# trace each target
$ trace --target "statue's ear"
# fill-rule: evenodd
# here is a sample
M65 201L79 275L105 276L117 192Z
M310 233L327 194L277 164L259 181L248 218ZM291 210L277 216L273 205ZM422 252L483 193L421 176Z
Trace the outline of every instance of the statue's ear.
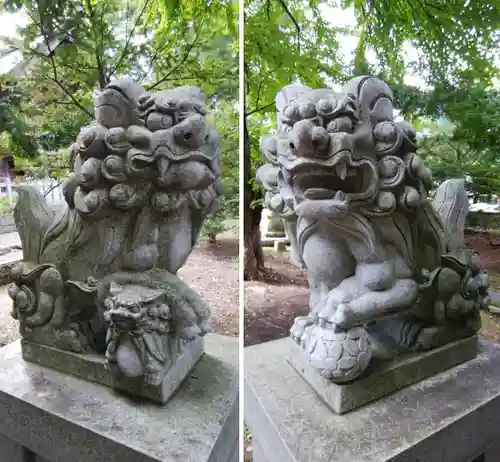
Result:
M374 125L383 121L392 121L394 117L393 113L394 109L394 99L393 92L385 82L373 76L359 76L348 81L344 87L344 92L350 96L356 103L360 120L372 123Z

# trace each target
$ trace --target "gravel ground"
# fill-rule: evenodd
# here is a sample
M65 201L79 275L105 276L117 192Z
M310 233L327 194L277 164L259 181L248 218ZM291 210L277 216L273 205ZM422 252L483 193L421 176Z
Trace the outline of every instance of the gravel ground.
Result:
M239 318L238 314L239 306L239 299L238 244L238 229L234 228L220 236L216 244L210 244L202 242L193 251L184 267L179 271L179 275L206 300L212 311L212 323L213 331L220 334L234 336L238 335ZM19 338L17 322L10 315L11 301L7 293L7 286L0 286L0 346L11 342ZM0 235L0 248L12 243L17 243L16 236Z
M13 342L19 338L18 326L18 322L11 317L10 313L12 302L10 298L7 293L7 286L1 286L0 289L0 346Z

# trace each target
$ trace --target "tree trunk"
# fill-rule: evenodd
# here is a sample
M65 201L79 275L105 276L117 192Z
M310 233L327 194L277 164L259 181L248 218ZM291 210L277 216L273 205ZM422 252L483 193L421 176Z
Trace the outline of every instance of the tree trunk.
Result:
M244 207L244 280L257 280L262 279L265 270L264 261L264 256L261 244L260 226L262 211L262 207L261 203L262 195L252 188L251 148L249 134L245 117L244 122L244 157L243 161L244 177L244 195L243 193Z

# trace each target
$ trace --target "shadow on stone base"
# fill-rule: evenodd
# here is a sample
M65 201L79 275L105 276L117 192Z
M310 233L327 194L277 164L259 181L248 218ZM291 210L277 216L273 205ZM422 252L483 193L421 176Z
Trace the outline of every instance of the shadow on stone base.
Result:
M105 369L105 357L95 354L79 354L27 341L21 339L22 357L27 361L47 367L116 389L129 394L147 398L162 404L166 403L185 379L191 370L204 354L204 346L203 337L198 337L197 339L187 344L182 353L168 371L160 385L156 386L145 384L140 380L123 376L115 380L112 374Z
M421 380L435 375L459 364L474 358L478 351L478 336L472 336L426 352L408 354L391 361L378 361L374 360L367 370L359 379L343 384L336 384L324 378L310 365L305 353L291 338L288 339L289 347L288 361L335 413L343 414Z

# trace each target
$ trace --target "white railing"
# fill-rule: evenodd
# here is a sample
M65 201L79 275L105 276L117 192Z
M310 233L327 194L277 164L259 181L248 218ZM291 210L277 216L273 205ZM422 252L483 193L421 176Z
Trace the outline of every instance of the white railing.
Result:
M63 179L43 178L45 179L25 179L24 183L34 187L39 190L42 195L44 195L48 203L52 205L64 205L65 201L63 193L62 183ZM15 186L11 183L9 178L0 178L0 197L9 197L12 204L17 194L15 191Z
M11 178L9 177L0 177L0 196L6 196L10 199L9 200L11 206L13 202L13 194Z
M54 205L65 204L65 201L63 193L62 183L63 179L55 179L47 178L45 179L40 179L32 180L27 183L36 188L44 195L46 199L49 203Z

